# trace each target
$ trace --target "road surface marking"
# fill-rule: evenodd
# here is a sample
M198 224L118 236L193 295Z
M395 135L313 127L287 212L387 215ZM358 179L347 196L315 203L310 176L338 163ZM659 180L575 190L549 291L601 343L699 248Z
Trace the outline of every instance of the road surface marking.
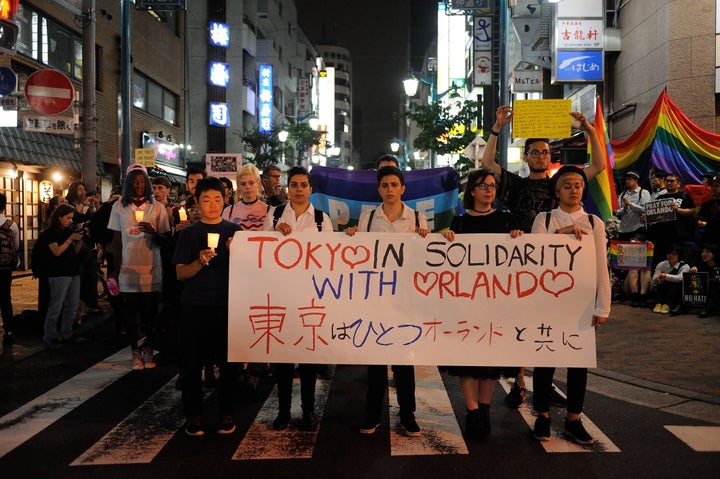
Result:
M332 380L318 380L316 384L315 399L315 411L317 415L318 426L315 431L303 431L298 428L297 423L302 416L300 390L300 381L297 377L293 382L291 413L292 420L290 425L286 430L276 431L271 426L278 412L277 386L273 389L232 457L233 460L270 459L292 459L311 458L313 453L320 427L322 417L328 397Z
M129 357L128 348L124 348L119 351L17 409L0 418L0 458L4 456L34 436L131 371Z
M595 440L594 444L587 446L580 445L568 438L563 434L560 420L551 411L551 417L553 421L551 425L551 441L538 441L548 453L593 452L620 452L619 448L590 420L588 416L583 414L582 421L585 428L590 435ZM535 413L529 400L527 400L518 410L525 421L532 431L537 414ZM501 379L500 383L507 394L514 382L506 379ZM526 388L528 393L532 391L532 378L525 375Z
M663 426L669 431L685 443L696 452L716 452L720 451L720 427L714 426Z
M400 434L397 425L399 421L399 406L397 402L396 390L394 386L390 387L388 393L390 404L390 422L391 456L459 454L469 454L468 450L441 376L436 366L415 366L417 412L415 412L416 420L421 429L421 437L406 437Z
M173 378L83 454L70 464L74 466L83 465L150 463L166 444L178 431L184 423L184 415L182 407L181 392L175 388L176 378ZM211 393L204 392L205 399Z

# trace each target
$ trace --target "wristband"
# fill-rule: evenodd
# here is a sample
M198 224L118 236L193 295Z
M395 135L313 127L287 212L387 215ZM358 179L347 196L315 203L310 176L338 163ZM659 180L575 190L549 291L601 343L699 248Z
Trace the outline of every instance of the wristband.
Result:
M499 132L497 132L491 129L490 134L495 136L499 136Z

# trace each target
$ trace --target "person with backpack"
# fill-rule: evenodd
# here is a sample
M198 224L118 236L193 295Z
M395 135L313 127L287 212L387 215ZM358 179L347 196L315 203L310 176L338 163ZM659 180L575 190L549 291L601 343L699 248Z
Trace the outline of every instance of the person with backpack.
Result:
M560 168L552 178L551 188L558 200L558 208L537 215L533 224L532 233L552 234L570 234L579 242L594 242L595 248L596 276L596 291L594 297L594 307L589 326L597 327L605 323L610 313L611 299L611 289L607 261L606 235L603 221L598 217L585 212L581 204L587 190L587 178L582 170L576 167L568 165ZM587 382L587 368L577 368L569 367L567 371L567 413L563 430L565 435L582 445L591 445L595 441L586 431L580 418L583 409ZM551 402L550 398L555 367L535 367L533 377L533 406L538 413L533 430L534 437L540 441L549 441L551 436L550 429L551 421L549 413Z
M425 215L406 205L401 199L406 189L403 171L394 166L382 166L377 173L377 187L382 203L373 209L363 211L360 216L358 226L347 228L343 231L350 236L358 232L416 233L425 238L430 232ZM416 409L415 390L415 374L413 365L393 365L392 369L395 381L400 412L400 432L409 437L421 436L421 432L414 415ZM366 399L366 418L358 431L362 434L374 434L381 422L385 394L388 384L387 365L369 365L368 370L368 383ZM449 242L454 240L454 231L441 232Z
M14 344L13 329L13 311L11 295L12 272L18 267L19 231L18 225L5 215L7 203L7 198L4 193L0 193L0 312L3 322L3 345L8 346Z
M277 231L286 236L294 232L309 231L328 232L333 232L332 223L328 215L317 209L310 203L309 198L312 192L311 179L307 170L302 167L293 167L288 172L288 203L279 205L272 208L265 218L263 231ZM294 364L290 363L273 364L277 381L279 412L273 423L273 429L280 430L287 428L291 419L291 407L292 385L294 373ZM317 424L316 414L314 410L315 400L315 387L317 376L317 364L299 364L298 371L300 376L302 409L303 414L300 426L302 430L314 430Z

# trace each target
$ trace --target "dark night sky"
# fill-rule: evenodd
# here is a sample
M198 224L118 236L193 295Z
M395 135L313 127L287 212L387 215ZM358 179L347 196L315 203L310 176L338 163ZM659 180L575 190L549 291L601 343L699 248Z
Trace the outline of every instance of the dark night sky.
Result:
M316 45L325 44L338 45L349 49L353 62L353 141L355 149L360 152L361 160L366 166L382 153L389 153L389 141L398 135L398 120L393 118L393 113L401 109L405 101L402 80L406 77L412 55L412 67L417 70L421 68L427 46L436 34L436 0L387 0L383 2L369 1L324 0L296 0L299 23L310 40Z

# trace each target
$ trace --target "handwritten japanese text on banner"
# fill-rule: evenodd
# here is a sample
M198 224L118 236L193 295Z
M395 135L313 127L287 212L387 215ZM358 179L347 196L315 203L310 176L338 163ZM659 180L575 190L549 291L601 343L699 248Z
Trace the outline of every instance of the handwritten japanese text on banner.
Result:
M592 241L578 241L567 235L526 235L514 240L505 235L458 235L452 244L436 233L424 239L417 234L359 233L352 237L339 233L299 233L284 237L274 232L237 232L231 246L229 318L229 361L359 364L474 365L516 366L521 365L594 367L596 363L595 337L591 322L595 298L594 246Z

